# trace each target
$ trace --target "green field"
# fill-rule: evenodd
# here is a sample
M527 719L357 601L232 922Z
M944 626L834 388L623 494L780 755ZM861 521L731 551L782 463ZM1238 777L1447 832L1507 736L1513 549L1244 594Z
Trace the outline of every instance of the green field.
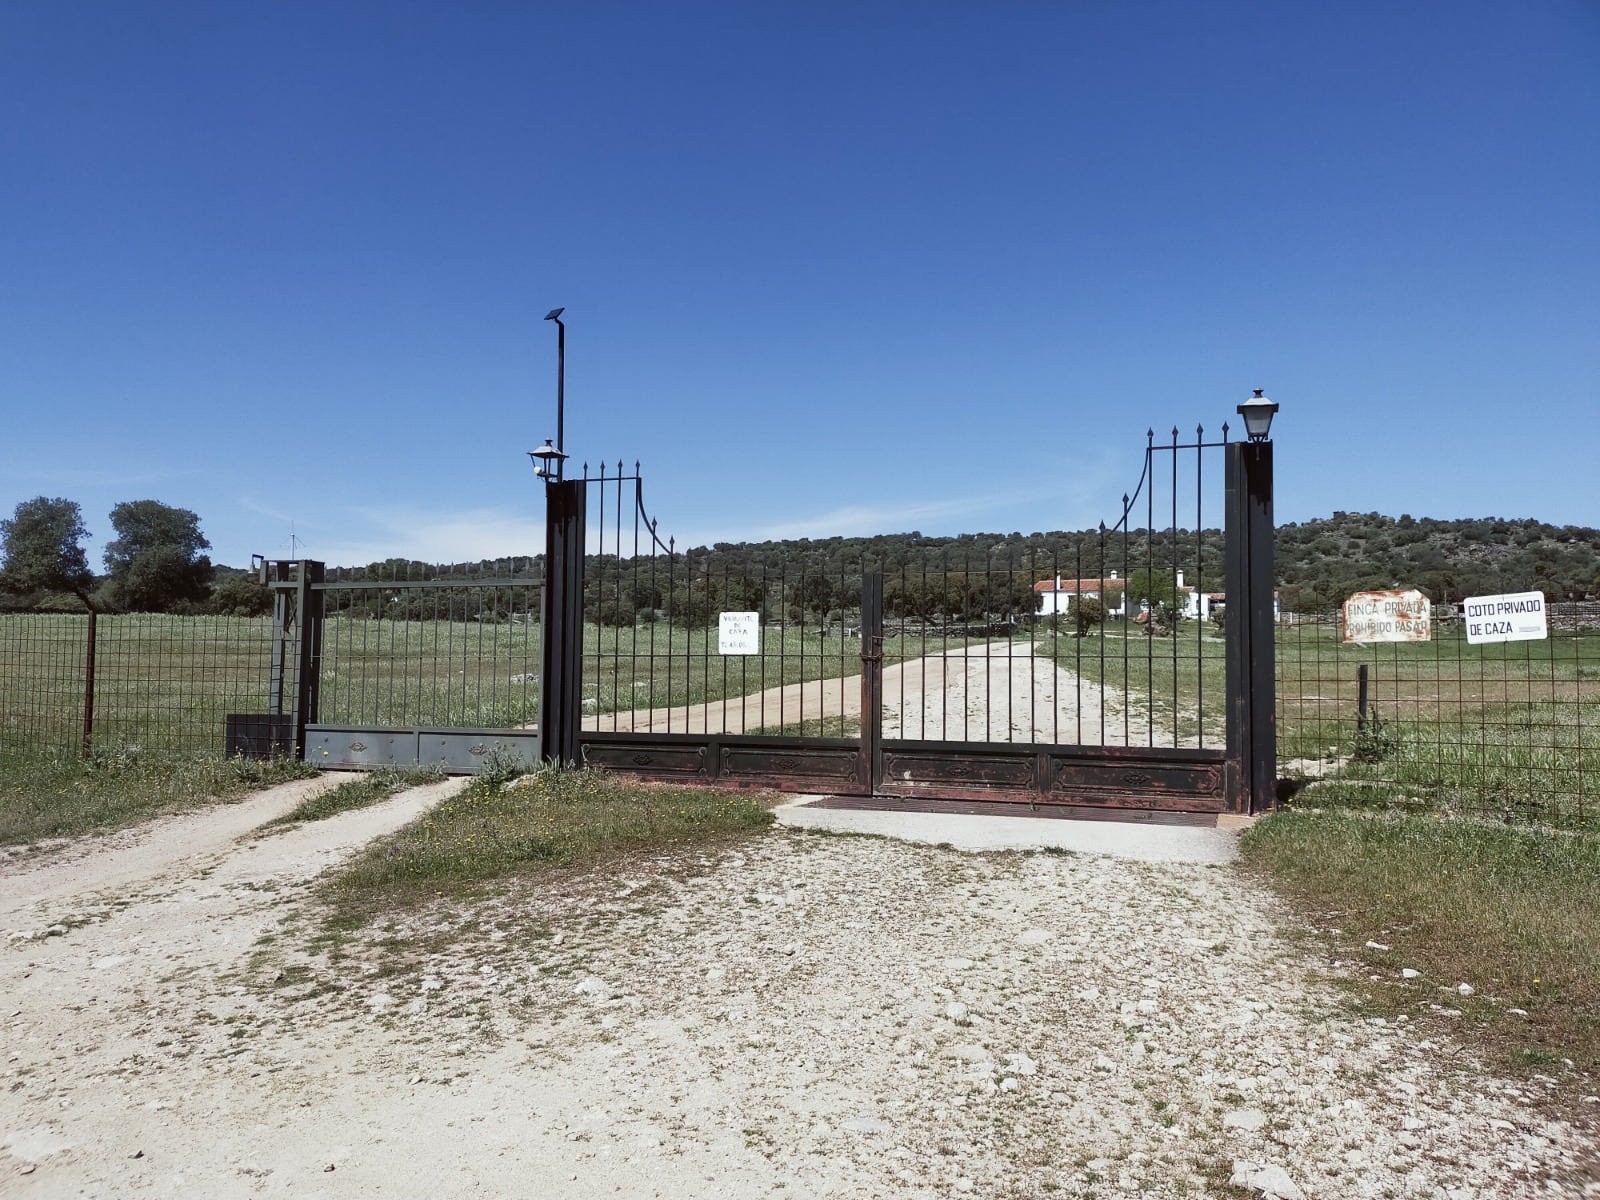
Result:
M384 621L338 616L323 623L320 719L324 721L403 726L421 724L497 727L530 724L537 718L540 635L536 626L464 621ZM271 619L119 613L98 617L93 725L93 746L221 752L227 714L273 711ZM87 617L75 614L6 614L0 622L0 751L72 754L82 745ZM296 689L292 644L281 689L284 710L292 709Z
M397 727L424 725L447 727L514 728L534 724L538 715L541 638L537 623L429 620L395 621L336 615L324 620L319 718L323 723Z
M1281 775L1319 780L1308 794L1322 803L1467 813L1504 820L1537 820L1561 825L1592 826L1596 816L1589 796L1600 769L1600 726L1586 717L1600 679L1600 635L1554 631L1548 641L1469 646L1454 625L1436 624L1433 642L1362 647L1340 643L1334 624L1280 628L1278 635L1279 759ZM1359 720L1359 666L1368 666L1368 719Z
M270 619L130 614L98 617L93 723L95 746L136 746L149 750L221 749L227 712L267 713L270 667ZM82 745L88 617L81 614L3 614L0 623L0 751L70 753Z

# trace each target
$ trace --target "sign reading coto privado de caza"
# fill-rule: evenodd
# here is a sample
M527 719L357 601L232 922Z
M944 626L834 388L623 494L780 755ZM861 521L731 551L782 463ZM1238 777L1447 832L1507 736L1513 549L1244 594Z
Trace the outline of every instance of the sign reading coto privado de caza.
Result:
M1542 640L1548 637L1548 630L1545 598L1542 591L1467 598L1461 606L1469 644L1533 640Z
M1392 589L1354 593L1343 605L1343 642L1363 644L1378 642L1422 642L1431 640L1431 609L1429 599L1417 589Z

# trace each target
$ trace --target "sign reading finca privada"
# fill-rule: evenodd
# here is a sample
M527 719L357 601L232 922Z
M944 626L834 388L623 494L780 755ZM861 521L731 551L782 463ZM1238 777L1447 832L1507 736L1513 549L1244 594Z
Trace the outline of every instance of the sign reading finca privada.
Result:
M1343 641L1347 643L1402 642L1421 642L1431 640L1431 609L1429 599L1417 589L1393 589L1354 593L1343 605Z
M1467 598L1461 608L1469 644L1477 644L1544 639L1548 637L1547 615L1544 594L1539 591Z

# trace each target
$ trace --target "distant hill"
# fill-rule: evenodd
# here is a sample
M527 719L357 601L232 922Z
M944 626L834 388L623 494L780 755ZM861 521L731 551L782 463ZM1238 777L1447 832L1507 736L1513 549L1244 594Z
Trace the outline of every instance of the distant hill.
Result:
M1309 611L1333 607L1352 591L1370 587L1416 586L1436 602L1454 602L1468 596L1527 590L1542 590L1551 600L1590 600L1600 598L1600 530L1576 526L1553 526L1533 520L1489 518L1447 520L1337 512L1330 517L1279 527L1277 535L1278 574L1286 607Z
M1437 602L1456 602L1466 596L1541 589L1553 600L1600 600L1600 529L1495 518L1445 520L1338 511L1329 517L1279 526L1277 537L1277 571L1284 608L1301 611L1327 611L1358 589L1417 586ZM858 573L864 565L887 572L995 572L1041 580L1057 576L1076 578L1128 573L1152 562L1159 568L1184 570L1187 584L1222 590L1223 552L1220 530L1121 536L1093 531L925 536L920 533L718 544L681 551L697 573L755 577L823 573L837 578ZM442 567L393 560L372 567L374 577L427 578L505 573L509 560ZM524 558L513 569L533 565Z

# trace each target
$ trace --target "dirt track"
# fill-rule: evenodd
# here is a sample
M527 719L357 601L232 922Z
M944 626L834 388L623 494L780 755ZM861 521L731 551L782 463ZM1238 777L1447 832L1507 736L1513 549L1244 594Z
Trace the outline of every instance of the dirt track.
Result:
M256 831L333 776L44 853L9 855L0 883L0 986L6 1090L0 1091L0 1196L41 1198L496 1196L945 1200L949 1197L1221 1197L1233 1179L1293 1178L1308 1196L1495 1200L1600 1196L1584 1135L1533 1116L1526 1101L1540 1086L1492 1079L1428 1031L1348 1016L1311 964L1277 937L1278 912L1250 883L1220 868L1053 855L967 855L927 846L776 830L730 850L676 850L595 872L507 886L470 905L444 905L382 923L331 954L318 946L310 887L318 874L446 796L460 780L416 790L369 809L267 835ZM1034 655L989 659L966 651L889 668L884 688L900 735L1051 739L1080 713L1075 679ZM741 729L772 721L771 698L706 706L698 719ZM825 686L846 713L858 680ZM1012 711L1000 725L980 718L1009 696Z
M385 923L332 956L307 945L309 881L352 849L410 819L458 784L442 784L324 822L258 838L249 831L317 785L301 784L18 864L0 881L6 1089L0 1092L0 1193L8 1197L425 1198L466 1196L892 1198L1242 1195L1227 1180L1290 1177L1312 1198L1600 1196L1581 1163L1594 1149L1574 1130L1532 1116L1527 1085L1492 1079L1424 1030L1362 1021L1341 1011L1315 969L1275 935L1276 913L1247 882L1219 869L1068 856L974 855L889 841L774 831L732 850L671 852L604 872L563 877Z
M1142 705L1129 712L1119 689L1093 685L1022 643L997 640L887 666L883 669L884 736L890 738L1043 744L1140 745L1171 746L1172 732L1156 723L1153 734ZM585 717L584 728L626 732L741 733L839 717L855 722L861 715L861 674L846 677L773 687L742 697L670 708L644 709Z

